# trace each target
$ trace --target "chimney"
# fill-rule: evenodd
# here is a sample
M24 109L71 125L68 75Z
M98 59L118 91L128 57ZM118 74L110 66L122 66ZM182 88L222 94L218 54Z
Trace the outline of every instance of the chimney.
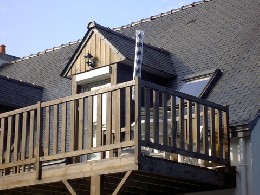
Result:
M0 54L6 54L5 47L6 49L6 46L2 44L1 46L0 44Z

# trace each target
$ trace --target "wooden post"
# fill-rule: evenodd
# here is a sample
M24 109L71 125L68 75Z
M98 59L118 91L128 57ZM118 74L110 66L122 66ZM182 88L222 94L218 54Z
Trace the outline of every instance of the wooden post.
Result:
M95 176L92 176L91 178L90 195L100 195L104 194L104 179L103 175L99 175Z
M230 143L229 128L229 107L227 104L226 108L226 112L224 112L224 149L225 153L224 151L225 159L227 159L229 162L230 165Z
M41 102L39 101L37 105L37 129L36 146L35 154L36 160L36 166L35 164L36 170L36 179L41 179L42 167L42 163L40 162L40 158L42 155L42 115Z
M141 148L140 144L141 140L141 133L140 135L141 127L141 100L141 88L140 84L141 81L139 77L136 77L135 80L135 128L134 132L135 148L135 160L137 164L139 160L139 156L141 152Z

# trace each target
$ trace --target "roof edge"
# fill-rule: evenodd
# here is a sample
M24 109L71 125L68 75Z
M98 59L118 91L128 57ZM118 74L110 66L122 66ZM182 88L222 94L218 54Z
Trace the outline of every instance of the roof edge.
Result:
M135 41L135 39L131 37L125 35L121 32L118 32L114 30L109 28L110 27L105 27L99 24L94 21L95 22L90 22L88 26L92 28L99 28L116 35L129 40L131 41ZM149 43L144 42L143 45L150 48L158 51L163 53L170 54L170 52L162 48L159 48L154 46Z
M8 76L4 76L0 75L0 79L2 79L17 83L23 85L30 87L37 88L41 90L45 89L41 86L35 85L34 83L30 83L22 81L23 80L18 80L11 78Z
M2 65L1 67L7 66L8 65L13 64L17 62L23 61L31 58L36 57L40 55L48 53L62 48L67 47L74 44L81 42L81 39L78 39L80 40L70 42L65 44L61 44L60 46L51 48L49 49L47 49L41 52L39 52L36 54L32 54L28 56L25 56L16 60L11 61L3 64Z
M204 3L212 1L213 0L202 0L200 1L194 2L191 4L185 5L180 8L170 10L170 11L158 14L159 15L150 16L150 17L139 20L140 21L133 22L129 24L114 28L112 29L115 31L121 31L119 30L123 29L127 28L132 27L141 23L143 23L151 21L155 19L170 15L180 11L185 10L189 8L191 8L201 4L205 4Z

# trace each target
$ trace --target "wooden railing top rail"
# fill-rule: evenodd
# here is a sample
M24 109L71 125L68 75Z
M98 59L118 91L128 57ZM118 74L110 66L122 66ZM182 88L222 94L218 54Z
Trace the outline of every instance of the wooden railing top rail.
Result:
M80 99L85 97L92 96L104 93L109 92L122 88L124 88L132 86L136 83L135 82L133 79L132 81L130 81L122 83L112 86L106 87L91 91L74 95L65 97L60 99L52 100L53 101L42 102L41 106L44 107L53 105L57 104L74 100Z
M51 106L54 105L74 100L80 99L85 97L97 95L103 93L109 92L122 88L124 88L132 86L136 83L135 82L133 79L132 81L130 81L118 84L114 86L106 87L91 91L74 95L65 97L63 98L53 100L44 102L41 103L41 107ZM0 118L8 117L8 116L17 114L25 112L30 111L37 108L38 104L34 104L36 105L33 105L21 108L11 111L0 114Z
M38 105L36 104L34 105L33 105L21 108L11 111L0 114L0 118L8 117L8 116L17 114L25 112L30 111L37 108Z
M204 99L198 98L194 96L180 92L174 90L170 88L165 87L152 83L142 80L141 79L140 85L144 87L147 87L152 88L161 92L162 92L177 96L185 99L188 100L202 104L213 108L221 110L225 112L227 112L228 108L225 106L218 104L215 103Z

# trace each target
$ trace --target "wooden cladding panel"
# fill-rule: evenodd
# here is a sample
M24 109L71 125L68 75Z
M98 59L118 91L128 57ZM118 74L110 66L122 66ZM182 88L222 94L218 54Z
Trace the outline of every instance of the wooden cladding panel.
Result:
M73 65L68 73L68 77L69 76L76 74L85 72L91 69L91 68L86 65L85 57L88 52L93 56L94 56L94 66L95 68L104 66L124 60L118 53L116 53L114 48L110 45L108 41L104 40L98 33L93 33L89 39L85 46L82 50L81 53L75 61Z

